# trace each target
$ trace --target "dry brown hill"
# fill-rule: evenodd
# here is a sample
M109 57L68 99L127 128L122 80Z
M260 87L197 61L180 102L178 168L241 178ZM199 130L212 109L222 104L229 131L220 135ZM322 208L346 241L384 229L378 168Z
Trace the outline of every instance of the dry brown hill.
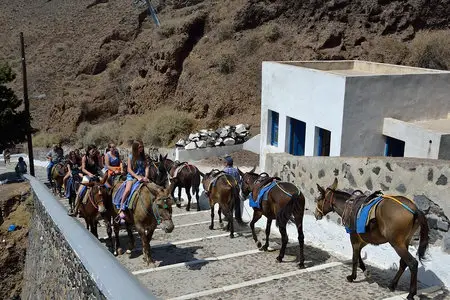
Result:
M212 127L226 123L246 122L258 127L260 108L260 68L263 60L348 59L362 59L445 69L450 68L450 3L446 0L260 0L169 0L151 1L156 5L162 25L158 30L143 8L133 5L133 0L33 0L2 1L0 13L0 56L11 63L20 75L19 32L24 31L27 44L28 76L34 123L41 131L72 133L82 124L121 120L123 115L137 114L164 106L186 111L196 121L195 125ZM21 75L14 84L21 96Z

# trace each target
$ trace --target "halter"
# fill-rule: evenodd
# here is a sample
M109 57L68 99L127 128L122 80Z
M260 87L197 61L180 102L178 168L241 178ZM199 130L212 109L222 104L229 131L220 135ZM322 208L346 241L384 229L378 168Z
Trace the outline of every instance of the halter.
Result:
M91 186L89 196L88 198L90 202L94 207L94 208L98 210L98 205L96 205L96 204L93 199L94 199L94 191L92 187ZM100 189L99 192L100 193L101 193Z
M321 210L319 207L320 206L317 206L317 210L324 216L325 215L323 211L326 203L327 201L327 196L329 192L331 192L330 203L331 212L332 211L334 211L334 205L333 207L334 201L333 193L331 189L327 189L327 192L325 194L323 203L322 208Z
M156 201L152 201L152 213L155 218L157 222L157 226L161 224L161 216L158 209L158 204L157 206ZM145 211L147 215L151 215L151 214L148 210L143 204L142 201L137 201L140 203L141 207ZM164 199L164 204L163 208L166 209L168 208L167 202L167 199ZM141 196L139 193L139 200L141 200Z

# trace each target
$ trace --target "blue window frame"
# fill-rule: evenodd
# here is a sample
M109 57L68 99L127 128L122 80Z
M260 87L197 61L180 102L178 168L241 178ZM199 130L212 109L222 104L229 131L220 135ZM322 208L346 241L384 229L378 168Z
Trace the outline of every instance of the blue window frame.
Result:
M316 147L317 152L316 153L317 156L330 156L330 152L331 132L325 129L318 127L316 127L316 133L317 137L316 142L317 142Z
M278 142L279 124L279 113L278 113L274 111L270 111L271 127L271 131L270 144L274 146L278 146Z
M386 136L385 149L385 156L398 157L404 157L405 142L388 136Z
M306 123L295 119L294 118L290 118L290 122L289 124L290 130L289 149L289 153L294 155L303 156L305 151L305 145L306 127Z

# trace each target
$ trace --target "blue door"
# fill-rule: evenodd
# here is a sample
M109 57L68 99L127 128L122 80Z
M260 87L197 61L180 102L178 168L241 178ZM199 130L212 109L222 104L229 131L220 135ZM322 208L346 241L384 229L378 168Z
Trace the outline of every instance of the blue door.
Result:
M290 118L290 131L289 152L290 154L297 155L301 156L304 155L305 143L306 127L306 123L303 122L292 118Z
M279 119L279 115L277 112L273 111L271 111L271 140L270 144L274 146L278 146L278 129Z
M385 156L398 157L403 157L404 155L405 142L388 136L386 136L385 152Z

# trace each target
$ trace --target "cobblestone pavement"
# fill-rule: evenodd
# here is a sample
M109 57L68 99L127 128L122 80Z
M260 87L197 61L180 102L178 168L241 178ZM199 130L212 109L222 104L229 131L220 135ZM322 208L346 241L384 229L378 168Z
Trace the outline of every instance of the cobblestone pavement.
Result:
M116 258L160 299L176 298L183 299L313 299L383 299L405 294L409 286L409 271L405 272L400 282L398 291L391 293L387 287L396 270L381 270L369 265L372 276L367 280L359 270L356 282L348 283L345 277L351 273L350 263L342 258L334 256L320 249L309 246L306 240L305 254L307 270L299 271L294 262L298 248L295 244L288 248L284 262L280 264L275 261L278 250L263 252L257 250L248 227L238 227L235 239L230 239L226 231L221 228L216 214L215 230L208 230L210 218L209 210L197 212L195 204L189 213L183 208L173 208L174 231L169 235L157 229L151 242L153 257L160 266L151 270L143 263L140 239L135 232L137 249L130 255L124 254ZM439 291L419 298L421 299L450 299L446 292ZM277 227L272 227L271 247L276 248L281 244ZM108 247L105 227L99 226L99 240ZM45 182L45 169L37 167L37 178ZM120 234L121 243L125 247L127 240L126 232L122 230ZM258 229L258 237L263 240L264 232ZM68 208L68 200L60 199L63 204ZM422 284L418 288L426 288ZM402 296L394 299L404 299ZM271 278L274 274L279 277Z

